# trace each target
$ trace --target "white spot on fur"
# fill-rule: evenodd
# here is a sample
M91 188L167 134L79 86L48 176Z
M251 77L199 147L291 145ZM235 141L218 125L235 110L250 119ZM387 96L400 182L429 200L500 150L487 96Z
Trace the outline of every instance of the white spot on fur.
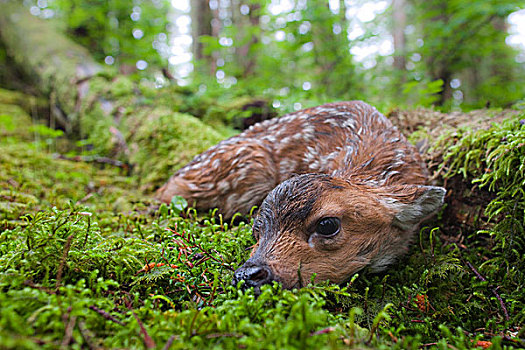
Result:
M294 160L289 158L283 158L279 163L279 170L280 174L288 174L294 172L297 166L297 161Z
M330 118L331 119L326 119L324 122L324 123L332 125L334 127L338 127L340 126L340 122L338 120Z
M346 128L351 128L349 129L354 130L356 126L356 121L353 119L348 119L341 125Z
M239 147L235 153L236 156L240 155L240 154L245 152L247 150L247 146L242 146L240 147Z
M276 137L270 134L262 138L265 140L266 140L271 143L276 143L277 141Z
M220 193L225 193L230 190L231 186L228 180L223 180L218 183L217 188Z

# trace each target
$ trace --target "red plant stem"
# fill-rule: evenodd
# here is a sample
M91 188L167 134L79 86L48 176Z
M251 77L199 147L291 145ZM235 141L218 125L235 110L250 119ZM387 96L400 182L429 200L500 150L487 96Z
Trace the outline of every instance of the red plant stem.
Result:
M148 333L143 323L134 311L131 305L131 303L127 297L125 301L127 307L131 312L134 317L139 325L141 334L143 335L144 339L144 343L146 347L146 348L151 349L156 348L156 345L153 339Z
M503 311L505 316L505 320L508 321L510 318L506 307L504 302L500 296L497 292L497 288L495 288L489 287L489 288L498 300ZM482 276L470 262L466 261L467 266L470 268L479 280L486 282L487 280L486 278Z
M118 324L122 326L126 325L125 324L107 312L93 305L92 305L88 308L96 312L102 316L106 319Z

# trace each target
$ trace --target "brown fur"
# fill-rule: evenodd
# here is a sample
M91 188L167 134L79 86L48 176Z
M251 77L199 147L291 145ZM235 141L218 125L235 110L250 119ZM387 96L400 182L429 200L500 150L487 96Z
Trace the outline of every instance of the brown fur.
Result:
M434 187L394 185L379 188L360 183L354 183L344 179L321 175L307 174L290 179L271 192L263 203L254 225L254 233L260 242L247 264L264 265L269 268L273 276L272 280L277 280L286 288L292 288L307 284L315 272L317 281L329 280L336 283L341 283L347 280L352 274L366 266L378 271L383 269L406 251L412 235L419 222L435 210L435 206L412 222L396 224L396 215L405 207L411 208L412 204L431 190L438 206L441 202L444 191ZM321 218L336 217L341 219L341 231L334 237L327 238L315 233L315 225ZM290 194L295 192L304 194L296 198Z
M374 108L360 101L329 104L296 112L278 119L257 124L238 136L225 140L197 157L173 176L158 192L158 197L168 203L173 195L181 195L201 209L218 208L228 218L237 212L248 213L252 206L262 204L254 225L254 234L259 240L251 258L236 273L236 280L244 279L257 288L262 284L276 279L287 289L307 283L314 272L318 281L325 280L341 283L365 265L380 271L405 251L412 235L419 222L436 211L441 206L444 189L423 185L427 179L427 171L417 151L391 123ZM339 218L342 226L335 237L326 238L314 232L319 219L327 217Z
M384 116L371 106L360 101L329 104L296 112L282 117L257 124L239 135L221 142L197 157L172 176L167 183L157 191L157 198L168 203L174 195L183 196L199 209L218 208L224 216L231 217L237 212L247 214L254 205L259 205L267 194L278 184L296 174L313 173L331 174L335 172L343 178L359 175L361 179L373 179L381 177L385 184L398 182L423 184L426 180L427 173L417 151ZM391 163L399 150L399 164ZM377 171L383 171L390 165L390 171L383 176ZM355 154L349 154L348 148L355 150ZM344 122L352 122L346 127Z

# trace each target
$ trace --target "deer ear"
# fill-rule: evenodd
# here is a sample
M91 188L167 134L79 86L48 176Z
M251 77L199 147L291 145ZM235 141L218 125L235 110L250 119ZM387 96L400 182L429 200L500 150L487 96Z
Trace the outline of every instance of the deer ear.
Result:
M392 198L388 205L396 211L394 216L393 225L406 231L415 229L418 224L438 211L443 204L444 198L446 192L445 188L432 186L410 186L411 195L408 196L400 200Z

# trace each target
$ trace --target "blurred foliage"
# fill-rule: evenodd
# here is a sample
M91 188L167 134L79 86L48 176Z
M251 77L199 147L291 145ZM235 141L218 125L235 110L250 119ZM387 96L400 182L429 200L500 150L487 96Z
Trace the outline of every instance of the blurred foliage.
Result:
M260 40L250 49L256 52L257 62L253 74L246 76L237 53L243 42L234 40L232 46L224 46L220 44L222 37L235 38L248 29L244 26L240 27L233 23L224 26L219 37L211 37L203 38L208 53L221 58L225 62L219 69L225 72L225 83L229 84L228 80L234 78L239 87L253 93L260 93L261 88L283 100L291 99L305 103L312 99L316 102L322 100L365 98L355 94L360 76L356 69L349 51L350 43L341 29L336 35L332 29L344 27L341 17L335 16L325 4L312 3L287 13L271 16L267 10L268 2L261 1L257 16L262 17L263 22L260 28L249 28Z
M494 106L509 106L522 99L525 94L523 83L525 79L525 71L522 64L515 61L519 51L506 44L508 25L506 19L514 11L525 6L525 2L521 1L479 0L466 3L460 0L447 1L433 0L423 2L411 1L410 13L414 19L413 25L416 29L408 42L412 44L407 53L407 58L417 53L422 59L415 64L414 73L443 80L445 85L444 93L449 95L443 97L441 104L454 105L453 90L461 94L461 107L469 109L474 108L481 108L488 104ZM451 85L452 79L458 79L461 85L454 89ZM418 38L422 40L421 45L416 45Z
M114 64L120 68L121 72L129 74L137 71L137 62L141 60L146 62L150 69L145 72L149 75L160 68L167 65L168 35L170 26L167 14L170 6L169 2L160 0L111 1L89 0L53 0L41 1L25 0L24 4L31 7L31 12L43 18L56 18L58 22L75 41L89 49L93 57L99 61Z
M256 27L249 24L238 25L233 21L226 21L218 37L210 36L201 38L205 45L205 53L223 62L216 70L224 73L224 78L216 80L214 76L194 76L194 85L204 84L209 88L216 84L221 87L245 91L253 95L261 95L277 101L276 107L281 107L282 111L288 112L298 108L335 100L356 99L366 98L359 90L363 87L362 75L356 67L349 50L352 44L347 38L343 29L345 25L342 15L337 16L323 3L309 3L308 6L298 4L289 12L272 15L268 8L270 4L268 1L254 1L259 7L252 16L256 16L261 23ZM234 40L246 32L257 38L257 42L249 47L256 61L255 68L248 75L244 67L243 60L238 51L246 44L246 40ZM233 38L232 45L226 46L222 43L225 38ZM206 64L205 60L196 64Z
M375 19L370 21L360 20L359 10L379 5L378 1L339 2L339 9L329 6L327 2L291 2L281 13L274 14L276 3L268 1L254 1L260 6L255 15L261 22L255 27L237 20L234 15L222 18L219 34L201 38L206 45L207 54L220 64L206 80L201 74L191 77L197 86L201 83L209 87L216 82L226 89L237 89L266 95L285 111L335 100L363 99L383 108L395 106L425 106L438 105L445 110L460 107L467 110L488 105L507 107L524 98L525 67L518 60L519 51L506 44L509 14L525 6L524 1L476 1L472 2L435 0L424 2L407 1L404 10L407 17L405 31L406 45L402 52L380 50L391 35L393 9L377 10ZM243 67L243 58L238 54L246 41L235 39L247 31L259 39L251 48L255 53L257 63L253 74L247 75ZM404 56L406 63L405 69L399 70L393 66L393 54ZM357 62L354 53L379 50L379 54L371 54ZM197 64L209 65L209 59ZM237 11L233 4L230 10Z
M524 0L480 0L468 2L436 0L421 2L407 0L403 10L407 17L405 31L406 45L398 51L386 49L393 25L392 9L377 1L336 2L292 2L285 4L263 0L210 2L209 14L204 18L212 18L212 32L196 39L204 44L203 59L183 64L184 74L177 72L182 66L171 66L171 72L167 71L167 59L173 56L177 60L190 52L188 46L173 47L171 41L191 28L182 24L189 19L190 13L173 10L168 0L107 1L89 0L24 0L35 14L45 18L56 18L60 24L76 41L89 48L98 61L106 59L126 74L135 74L139 60L147 62L148 68L137 76L153 80L158 86L168 84L173 74L179 83L190 84L193 90L220 90L228 95L234 89L236 94L266 97L284 112L333 100L363 99L381 107L420 105L426 107L436 104L445 110L459 107L465 109L479 108L487 105L507 107L523 99L525 92L525 68L517 59L519 52L506 44L509 14L525 6ZM393 67L393 54L404 57L406 64L405 70ZM369 11L374 8L375 18L369 20L359 17L360 11ZM376 52L356 60L355 53L367 51Z

